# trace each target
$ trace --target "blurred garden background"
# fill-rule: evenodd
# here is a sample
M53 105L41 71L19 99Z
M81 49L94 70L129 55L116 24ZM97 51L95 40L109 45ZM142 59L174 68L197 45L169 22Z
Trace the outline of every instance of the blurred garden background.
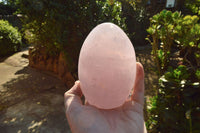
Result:
M131 40L136 52L137 60L143 64L145 71L145 100L144 115L147 129L149 133L200 133L200 0L0 0L0 132L5 133L27 133L39 132L58 133L71 132L67 123L64 112L63 94L74 84L74 81L78 79L77 72L79 52L84 40L90 31L97 25L104 22L111 22L119 26L124 30Z

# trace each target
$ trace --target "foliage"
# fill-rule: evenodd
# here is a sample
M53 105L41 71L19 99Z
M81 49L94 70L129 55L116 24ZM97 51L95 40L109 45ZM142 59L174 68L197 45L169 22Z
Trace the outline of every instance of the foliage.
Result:
M88 34L91 30L93 28L98 24L103 22L108 21L112 22L118 25L125 30L124 20L121 15L121 3L114 0L111 2L108 0L99 1L101 0L86 0L82 1L78 0L74 1L75 0L49 0L51 1L43 0L32 1L26 0L19 0L20 13L26 16L23 20L26 29L28 34L26 34L27 39L31 38L30 43L36 44L38 48L39 47L45 47L47 53L51 55L57 55L61 51L65 53L67 59L72 60L71 64L77 62L79 51L82 44L84 40ZM75 63L74 66L78 66Z
M192 16L188 15L184 16L179 12L176 12L172 13L171 11L163 10L158 14L154 15L150 20L150 26L147 30L147 31L150 35L146 38L152 45L152 53L158 69L158 74L161 75L167 70L169 64L169 60L172 55L171 50L172 52L172 47L176 47L179 52L180 50L180 56L183 57L183 60L190 64L193 69L195 70L194 65L200 66L199 59L199 50L200 30L200 26L198 23L199 18L196 15Z
M16 10L15 8L9 5L6 5L0 2L0 15L9 15L13 14Z
M97 23L108 22L112 22L118 25L124 30L126 31L125 19L122 15L122 6L121 2L120 2L116 0L108 0L106 1L96 1L97 5L101 7L101 12L98 17L99 18L97 18L99 22Z
M154 15L150 20L150 26L147 30L150 35L149 35L147 39L152 45L152 54L157 65L158 73L160 77L159 82L159 87L157 96L153 97L149 103L148 110L150 117L146 124L150 132L192 132L200 132L199 123L200 125L200 116L199 118L200 110L200 77L199 79L200 73L199 69L200 67L200 60L199 56L200 50L199 43L200 45L200 25L198 22L199 18L196 16L187 15L185 16L178 12L171 13L171 11L163 10L158 14Z
M185 0L185 4L187 8L188 8L194 13L200 15L200 0Z
M21 35L18 31L18 29L9 24L9 22L4 20L0 20L0 56L5 56L14 52L18 51L20 48L22 42L21 41Z
M172 13L172 12L165 10L164 10L160 12L161 13L155 15L151 18L150 19L150 26L147 30L147 32L152 36L148 36L148 38L146 38L152 45L152 54L156 63L156 65L158 69L158 74L161 75L167 68L169 62L168 58L169 59L171 49L173 42L173 41L175 34L175 30L174 32L175 27L182 16L181 15L179 12ZM152 39L154 41L151 41L151 37Z
M147 34L146 29L149 25L148 18L149 20L150 15L149 11L147 11L146 7L148 0L137 1L133 0L119 0L122 4L122 16L126 17L125 18L125 23L127 27L127 31L126 32L129 36L129 37L134 45L143 45L147 43L144 40Z

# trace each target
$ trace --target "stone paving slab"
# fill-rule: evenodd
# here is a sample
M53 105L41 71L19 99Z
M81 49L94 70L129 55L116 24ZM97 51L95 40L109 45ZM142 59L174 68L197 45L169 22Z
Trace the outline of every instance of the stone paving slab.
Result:
M25 50L24 51L17 53L0 63L0 133L70 133L70 131L64 111L63 95L66 90L66 85L56 77L48 73L45 73L35 69L28 67L28 59L21 56L27 55L29 51Z

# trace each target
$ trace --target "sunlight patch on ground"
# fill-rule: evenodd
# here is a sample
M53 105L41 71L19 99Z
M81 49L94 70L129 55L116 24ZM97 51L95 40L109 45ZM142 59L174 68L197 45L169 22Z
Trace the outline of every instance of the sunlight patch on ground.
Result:
M46 117L45 119L41 120L42 121L37 122L33 120L28 128L28 131L35 132L37 128L41 127L43 123L47 121Z

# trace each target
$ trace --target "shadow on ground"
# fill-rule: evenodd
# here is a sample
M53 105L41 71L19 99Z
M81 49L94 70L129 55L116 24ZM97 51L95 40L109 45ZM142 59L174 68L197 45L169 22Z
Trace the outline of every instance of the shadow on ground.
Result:
M0 132L5 133L44 133L42 132L49 133L66 133L70 132L70 130L66 120L64 110L63 95L66 90L65 85L58 78L53 76L46 73L42 73L39 71L32 68L27 67L23 67L15 73L16 77L9 81L8 81L0 86Z
M154 61L152 56L151 55L151 47L149 46L143 46L145 47L141 47L137 48L136 46L136 53L137 61L142 63L143 67L144 67L145 75L145 96L151 97L155 95L156 93L156 91L158 83L158 78L156 74L156 69Z

